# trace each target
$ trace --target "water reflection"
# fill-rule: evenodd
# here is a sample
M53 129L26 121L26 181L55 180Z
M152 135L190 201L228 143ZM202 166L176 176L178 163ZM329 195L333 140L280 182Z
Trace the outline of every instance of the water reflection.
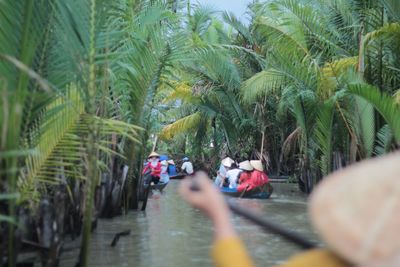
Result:
M91 240L91 249L90 266L115 266L160 267L213 266L209 254L213 237L212 226L209 220L202 215L199 211L191 208L177 195L177 189L178 181L172 181L163 194L155 193L149 200L146 212L133 212L125 216L107 220L101 220ZM271 200L237 199L238 204L258 212L280 224L298 231L312 239L316 239L316 235L312 231L307 218L305 200L304 196L289 191L290 196L284 195L284 189L281 194L278 187L278 193ZM258 266L272 266L281 262L289 256L298 251L297 247L287 243L277 236L263 232L256 226L237 216L233 216L232 220L239 234L249 251ZM78 250L63 253L61 266L75 266ZM116 247L109 247L115 233L131 229L131 234L125 237L121 237Z

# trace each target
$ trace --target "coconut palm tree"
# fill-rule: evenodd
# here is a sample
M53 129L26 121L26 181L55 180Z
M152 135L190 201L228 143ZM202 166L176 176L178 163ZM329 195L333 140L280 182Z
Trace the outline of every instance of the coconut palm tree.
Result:
M212 157L218 157L220 152L234 154L238 151L242 151L244 157L251 152L253 145L251 138L251 129L255 122L248 111L244 109L240 102L239 89L242 77L241 70L245 69L245 66L241 66L238 57L249 52L246 48L235 45L229 40L229 35L213 15L213 11L206 7L197 6L187 20L187 28L185 34L191 37L191 44L190 60L183 61L181 66L179 66L181 79L176 81L167 99L175 103L178 99L182 104L177 109L171 112L171 118L166 120L177 120L174 123L167 125L161 133L161 137L168 139L179 133L185 132L189 133L188 138L193 141L193 154L198 156L202 154L201 151L212 146Z
M8 193L2 196L2 200L8 200L6 215L0 218L9 220L15 218L16 204L28 204L34 211L41 197L49 193L52 186L65 183L70 186L72 179L79 179L86 189L84 212L84 236L82 244L81 263L86 266L88 257L88 244L93 214L94 192L99 180L99 172L107 169L109 165L108 159L111 155L124 156L123 146L115 146L114 135L133 143L141 142L141 128L131 124L139 121L128 120L136 117L144 107L128 110L123 102L126 92L131 96L132 105L141 98L140 89L135 87L115 88L118 84L118 80L132 70L131 66L122 63L126 56L133 53L146 45L130 28L135 18L140 17L142 22L154 17L153 25L157 25L163 17L154 18L160 9L151 8L153 2L140 1L136 2L91 0L70 2L58 1L1 1L0 21L4 22L0 35L2 43L0 54L0 64L2 99L1 119L1 170L1 189ZM151 87L158 73L157 64L140 65L149 62L149 55L159 48L155 46L149 49L133 62L144 73L156 73L148 76L148 87ZM9 265L13 267L14 226L9 223L8 254ZM157 32L148 30L147 34L153 44L158 44ZM126 10L125 16L121 16L121 10ZM129 12L137 8L138 14ZM139 33L137 26L134 30Z

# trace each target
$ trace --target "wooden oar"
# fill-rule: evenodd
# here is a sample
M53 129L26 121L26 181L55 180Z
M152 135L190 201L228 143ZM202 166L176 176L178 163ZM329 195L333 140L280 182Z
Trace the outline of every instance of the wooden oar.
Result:
M144 199L142 205L141 211L144 211L146 208L149 195L149 194L151 190L151 185L150 183L147 187L147 188L144 189Z
M231 200L227 200L228 207L235 213L245 218L261 227L266 231L282 236L285 239L299 246L304 249L312 249L318 247L315 243L309 240L295 232L291 231L280 226L275 223L268 220L262 217L258 214L252 211L244 209L235 204ZM200 189L195 180L192 180L192 183L190 187L191 191L199 191Z
M239 197L240 198L242 198L248 189L250 185L247 185L246 187L242 192Z
M241 216L258 225L267 231L281 236L287 240L299 246L304 249L311 249L317 247L315 243L305 238L297 233L284 228L264 218L252 211L244 209L235 204L231 200L227 200L228 207L235 213Z

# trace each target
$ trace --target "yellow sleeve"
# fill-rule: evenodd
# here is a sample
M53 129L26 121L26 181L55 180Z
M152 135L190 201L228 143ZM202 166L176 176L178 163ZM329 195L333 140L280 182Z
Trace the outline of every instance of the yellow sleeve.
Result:
M215 267L253 267L255 266L251 260L245 248L240 239L236 237L230 238L216 241L212 250L212 257L215 263Z
M279 265L279 267L310 267L314 266L333 267L342 267L351 266L327 250L320 249L316 249L308 252L302 253L293 257L288 260L288 262L282 265Z

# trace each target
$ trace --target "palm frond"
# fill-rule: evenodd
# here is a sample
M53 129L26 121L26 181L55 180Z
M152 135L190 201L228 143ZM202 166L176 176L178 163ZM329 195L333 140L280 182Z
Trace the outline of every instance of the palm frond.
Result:
M40 173L48 160L53 160L55 164L62 163L62 157L69 157L75 160L79 160L82 152L80 148L81 142L78 136L71 135L72 129L79 120L84 111L84 104L80 97L79 92L73 87L65 97L60 97L56 99L46 107L45 112L52 115L45 119L40 128L39 133L35 134L37 139L35 149L38 153L28 156L25 162L26 169L22 170L18 183L19 191L24 192L22 201L29 200L33 203L38 201L39 193L36 184L36 178L42 176ZM54 174L41 178L51 180L52 178L56 179L55 173L51 173ZM56 113L51 111L57 109ZM59 151L56 150L60 144ZM71 145L74 143L79 145ZM51 157L54 152L53 158ZM66 150L63 149L65 146ZM53 170L54 168L49 168Z
M384 38L387 40L386 41L395 39L397 43L397 45L400 41L400 23L389 23L387 24L386 24L380 28L367 34L364 39L364 45L368 45L371 41L378 39Z
M250 103L254 101L258 97L263 95L267 95L276 92L284 84L286 80L285 75L278 71L274 69L270 69L259 72L252 77L244 82L241 89L243 96L244 102Z
M356 115L359 119L359 129L360 139L362 142L363 151L366 157L370 157L372 155L375 137L375 115L373 105L362 98L356 97L356 102L355 100L357 110Z
M382 155L390 151L390 146L393 141L393 136L392 131L388 124L385 124L382 128L378 130L376 138L377 143L375 147L374 152L377 155Z
M400 108L395 102L394 98L386 94L379 91L376 87L366 84L357 84L349 86L349 92L353 94L357 95L363 98L372 104L382 116L390 127L398 144L400 141Z
M304 39L304 36L299 35L297 31L290 32L283 26L277 25L276 23L265 17L261 17L256 21L255 28L261 34L268 40L276 45L284 45L290 53L295 54L301 57L302 56L309 55L309 52L307 48L307 45ZM297 33L296 36L292 34Z
M333 129L334 107L334 99L330 99L322 105L322 106L319 110L316 122L315 135L318 144L318 148L321 153L319 163L320 168L323 175L326 176L331 171L332 153L332 144L333 140L332 139Z
M181 100L185 102L186 103L191 103L195 102L197 98L193 96L192 88L188 85L184 83L181 83L177 84L171 93L164 99L164 103L172 101Z
M204 5L198 4L195 9L193 14L190 14L189 21L189 26L193 33L195 33L201 36L202 35L206 32L212 21L213 15L216 12L212 6L208 5Z
M159 137L165 139L169 139L173 138L173 136L186 131L193 130L197 127L200 122L202 118L201 113L197 112L195 113L187 116L176 121L175 122L164 127L162 131L159 135Z
M223 20L231 26L249 43L253 43L253 38L248 28L239 20L237 18L232 12L227 12L225 11L222 15Z
M75 87L71 87L65 96L60 96L50 103L43 112L46 114L37 132L32 133L35 137L37 144L34 149L35 153L28 156L25 161L25 168L21 171L18 183L18 187L23 197L19 201L28 201L33 205L38 202L40 194L40 183L48 183L57 184L63 181L59 177L64 177L81 179L85 164L83 160L86 156L88 152L85 146L86 138L92 130L92 125L97 125L101 135L109 136L115 134L129 139L140 144L138 132L142 130L141 128L124 122L111 119L101 118L85 114L85 104L81 97L79 92ZM106 149L107 143L98 141L96 147L107 154L117 153L111 150Z
M396 0L380 0L384 5L387 11L393 19L399 21L400 19L400 3Z
M289 155L294 153L296 147L299 146L300 142L302 133L302 129L301 127L297 127L295 130L290 133L284 141L282 145L281 156L283 158L287 158Z

